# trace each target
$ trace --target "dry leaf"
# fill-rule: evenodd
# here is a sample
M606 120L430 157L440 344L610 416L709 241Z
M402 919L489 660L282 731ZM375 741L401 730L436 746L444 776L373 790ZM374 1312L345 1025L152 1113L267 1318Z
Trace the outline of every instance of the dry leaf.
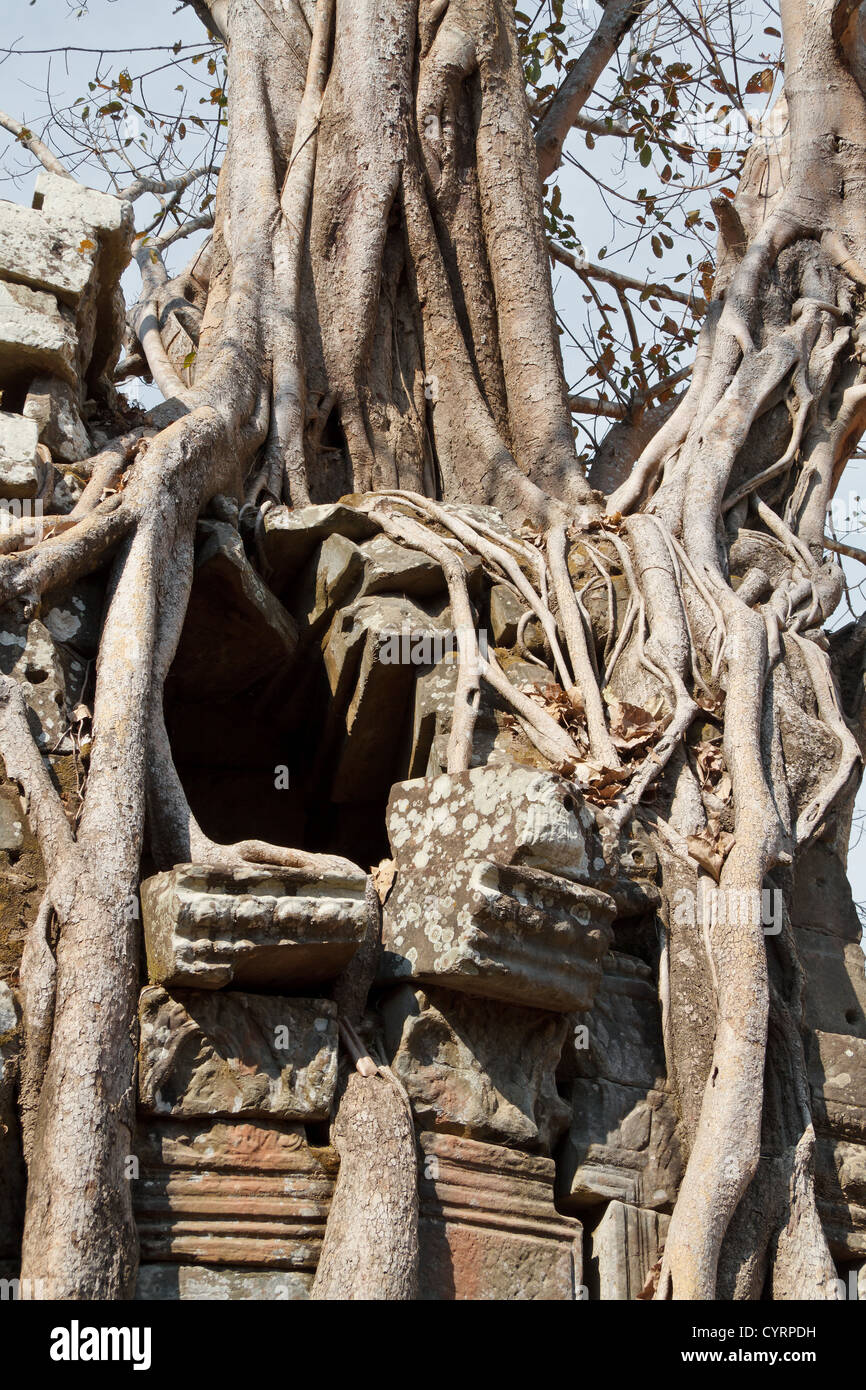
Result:
M377 865L372 867L370 872L374 887L381 904L384 905L396 876L396 865L394 860L385 858Z

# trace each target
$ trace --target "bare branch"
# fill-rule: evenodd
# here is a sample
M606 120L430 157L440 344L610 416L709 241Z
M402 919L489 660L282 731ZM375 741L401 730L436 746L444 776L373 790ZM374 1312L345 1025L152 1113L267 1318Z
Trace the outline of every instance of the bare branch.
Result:
M31 152L49 172L62 177L72 179L72 176L62 163L44 143L26 127L4 111L0 110L0 125L16 137L17 141Z
M585 280L598 280L618 289L630 289L642 293L647 292L656 297L670 300L693 308L696 314L704 313L707 305L703 299L673 288L662 283L641 280L615 271L611 268L583 260L553 241L548 245L551 258L573 270Z

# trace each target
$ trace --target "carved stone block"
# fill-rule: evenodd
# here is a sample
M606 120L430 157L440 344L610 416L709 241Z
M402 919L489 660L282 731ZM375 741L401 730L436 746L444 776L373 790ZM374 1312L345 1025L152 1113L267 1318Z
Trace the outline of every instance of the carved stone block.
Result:
M151 1121L140 1128L136 1146L141 1170L132 1190L143 1264L172 1262L236 1268L255 1267L272 1270L316 1270L337 1167L334 1151L310 1149L300 1126L222 1122Z
M658 1258L671 1219L666 1215L615 1200L610 1202L599 1224L592 1233L590 1244L590 1274L597 1282L598 1297L603 1301L631 1301L641 1294L650 1271Z
M227 870L187 863L144 881L141 892L149 977L157 985L218 989L230 984L248 988L293 989L335 978L344 968L363 938L366 924L365 877L362 873L320 877L299 869L251 866Z
M417 990L408 985L399 988L379 1004L392 1068L405 1085L420 1125L501 1144L548 1149L568 1123L569 1111L557 1093L554 1077L567 1026L565 1017L535 1010L502 1005L495 1001L468 998L444 989Z
M866 1039L816 1030L809 1042L809 1073L812 1091L814 1117L818 1128L837 1137L866 1143Z
M308 1299L314 1276L310 1272L275 1270L214 1268L204 1266L166 1264L145 1264L140 1266L137 1288L134 1296L136 1301L303 1301Z
M591 870L592 819L563 779L527 768L490 766L393 787L386 820L398 875L383 912L384 979L413 978L480 996L560 1012L589 1007L601 977L600 961L610 942L614 900L578 881Z
M328 999L305 1000L246 994L182 991L170 994L160 987L147 987L140 996L139 1103L145 1114L182 1117L213 1116L319 1121L329 1118L337 1077L337 1039L336 1006Z
M567 1078L604 1079L630 1086L664 1089L666 1073L658 993L650 968L636 957L613 951L603 959L603 979L589 1013L575 1015L575 1027L565 1053L561 1074Z
M420 1298L426 1300L573 1300L579 1297L582 1278L582 1225L577 1221L560 1215L553 1205L553 1161L454 1136L426 1132L420 1135L423 1169L420 1181Z
M559 1156L557 1174L559 1203L564 1209L579 1211L612 1199L651 1209L671 1208L685 1167L677 1130L678 1119L669 1094L660 1090L647 1090L603 1080L578 1079L571 1086L573 1119Z

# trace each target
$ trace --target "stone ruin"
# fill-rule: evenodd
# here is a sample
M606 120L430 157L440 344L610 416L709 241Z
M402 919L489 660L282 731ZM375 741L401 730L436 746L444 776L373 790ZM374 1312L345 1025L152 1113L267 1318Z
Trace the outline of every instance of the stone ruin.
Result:
M407 1088L417 1125L422 1299L636 1299L658 1257L684 1167L682 1124L667 1071L659 993L658 872L653 847L637 822L603 855L597 815L567 780L549 771L497 695L484 688L470 771L444 771L458 663L447 641L414 647L417 635L448 637L452 626L444 574L431 558L392 541L350 500L292 510L273 506L254 535L217 512L200 520L195 579L184 633L166 689L166 716L176 763L201 827L218 842L254 837L342 854L362 868L330 877L265 866L229 871L183 863L164 873L143 865L138 1127L131 1173L140 1240L139 1299L303 1299L309 1296L339 1165L328 1131L346 1064L339 1048L337 982L371 930L382 934L364 1037ZM131 211L120 201L43 173L31 209L0 202L0 497L68 511L82 482L75 469L107 436L124 314L117 280L130 255ZM808 1059L817 1128L820 1209L841 1278L866 1298L866 984L859 923L838 849L820 840L800 862L792 919L807 972ZM21 682L45 758L74 810L82 751L75 715L98 644L105 589L98 576L46 597L36 615L1 618L0 663ZM22 943L41 896L43 866L15 786L3 781L0 799L0 1275L15 1277L25 1186L16 1104L20 1012L15 994ZM512 680L529 693L553 679L541 630L478 564L469 581L489 641ZM686 990L691 963L684 947L670 974Z

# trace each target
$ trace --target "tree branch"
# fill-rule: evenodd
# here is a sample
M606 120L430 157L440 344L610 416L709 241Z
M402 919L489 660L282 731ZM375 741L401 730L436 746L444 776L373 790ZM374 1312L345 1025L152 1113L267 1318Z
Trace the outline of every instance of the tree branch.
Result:
M69 179L73 177L61 162L45 144L42 140L30 132L28 128L0 109L0 125L16 137L17 141L31 152L50 173Z
M617 289L631 289L641 293L648 292L657 297L667 299L691 307L699 314L705 312L706 303L703 299L673 288L662 283L646 281L625 275L610 268L580 259L571 252L551 241L549 245L549 252L552 259L566 266L586 280L597 280L608 284Z
M601 20L591 40L559 88L536 132L536 145L539 163L539 173L542 183L547 181L560 163L564 141L602 73L622 41L646 6L648 0L608 0Z

